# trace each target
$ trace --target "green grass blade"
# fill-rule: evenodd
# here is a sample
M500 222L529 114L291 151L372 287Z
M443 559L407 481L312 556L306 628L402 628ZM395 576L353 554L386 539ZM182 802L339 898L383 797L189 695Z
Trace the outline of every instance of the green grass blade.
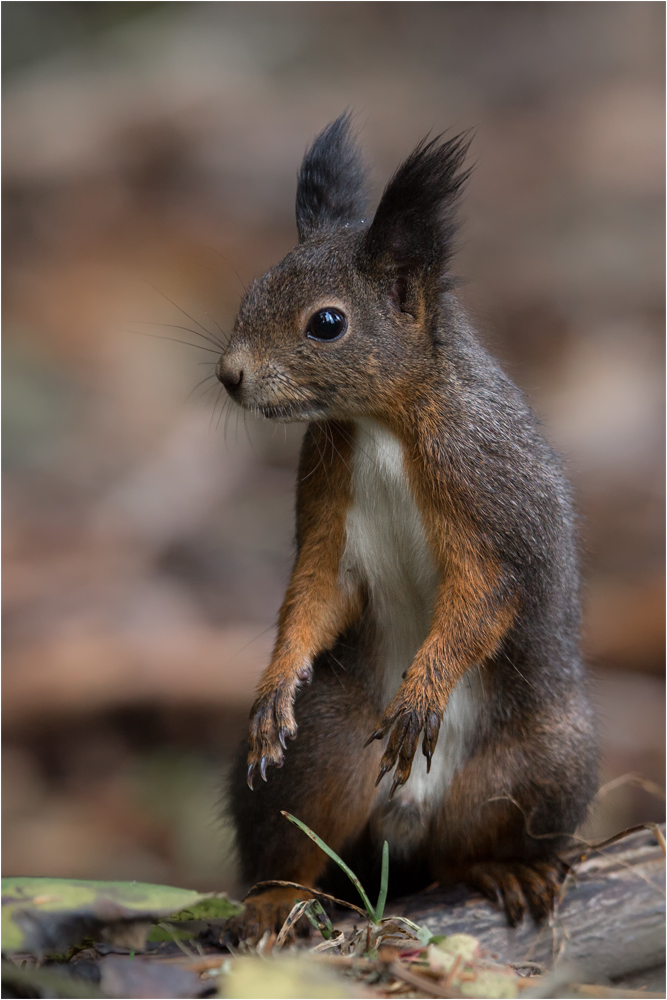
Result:
M377 923L376 913L358 878L339 856L313 831L303 822L288 812L281 810L281 813L291 822L298 827L328 855L346 874L357 890L362 900L367 912L369 918L373 923Z
M376 922L378 922L383 918L388 889L389 859L389 845L385 839L383 847L380 889L377 904L375 910Z
M304 914L316 930L319 930L325 940L330 940L334 929L329 918L321 904L316 900L312 900L310 906L304 910Z

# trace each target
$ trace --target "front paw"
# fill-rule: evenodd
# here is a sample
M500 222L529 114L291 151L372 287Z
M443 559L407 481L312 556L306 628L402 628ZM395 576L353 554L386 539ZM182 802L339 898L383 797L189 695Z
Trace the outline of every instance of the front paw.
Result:
M263 780L267 781L267 770L269 766L282 767L287 738L294 739L297 733L297 726L293 710L294 700L298 687L311 678L310 667L302 669L293 679L279 683L264 691L260 687L260 692L251 710L250 717L249 744L247 782L252 791L254 775L258 770Z
M426 706L411 704L409 699L403 696L394 700L388 708L380 725L367 741L366 747L374 740L382 739L392 730L385 751L381 759L378 777L376 783L376 787L385 775L395 767L394 779L389 797L392 798L396 790L407 782L410 775L414 757L422 730L424 731L422 750L427 759L427 773L430 769L432 756L437 742L442 715L437 711Z

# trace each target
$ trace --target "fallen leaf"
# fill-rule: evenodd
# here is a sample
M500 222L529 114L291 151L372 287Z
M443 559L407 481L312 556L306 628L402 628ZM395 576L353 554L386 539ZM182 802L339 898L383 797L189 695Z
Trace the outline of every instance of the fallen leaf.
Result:
M170 916L176 912L195 905L206 898L205 894L179 888L135 882L116 882L22 877L2 878L2 949L4 953L28 952L40 957L52 952L62 953L85 938L89 937L140 950L152 923Z

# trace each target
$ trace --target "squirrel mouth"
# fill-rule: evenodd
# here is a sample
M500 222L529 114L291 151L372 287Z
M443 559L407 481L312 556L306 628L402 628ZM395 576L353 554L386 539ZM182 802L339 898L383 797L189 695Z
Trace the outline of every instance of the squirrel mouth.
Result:
M287 423L308 421L316 419L321 419L325 414L320 408L314 407L307 407L285 404L287 405L263 406L259 407L260 411L265 418L279 422Z

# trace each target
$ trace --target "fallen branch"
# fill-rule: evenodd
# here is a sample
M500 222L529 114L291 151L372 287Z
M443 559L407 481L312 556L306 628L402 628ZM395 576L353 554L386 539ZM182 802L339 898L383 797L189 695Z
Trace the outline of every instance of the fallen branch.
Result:
M549 969L557 959L577 968L593 979L613 979L654 968L665 962L665 856L652 831L640 830L592 853L576 865L565 886L552 921L537 928L528 917L514 930L507 925L504 915L483 898L461 887L449 890L436 889L393 902L387 908L388 914L407 917L419 925L426 925L434 936L464 932L478 938L485 949L501 961L518 965L534 963Z

